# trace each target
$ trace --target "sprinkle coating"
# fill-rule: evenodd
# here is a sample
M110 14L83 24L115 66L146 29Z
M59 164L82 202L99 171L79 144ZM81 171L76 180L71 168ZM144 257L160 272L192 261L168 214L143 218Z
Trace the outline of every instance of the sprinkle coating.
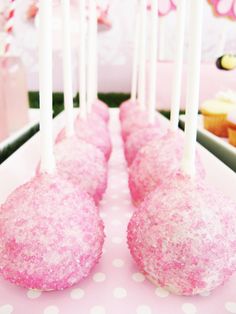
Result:
M112 148L111 140L106 126L104 122L103 121L99 119L89 118L87 120L83 120L79 117L78 117L75 122L75 128L76 134L78 138L92 144L101 150L105 156L106 160L109 160L111 154ZM91 117L95 117L92 114Z
M102 101L98 99L93 103L92 110L92 111L96 113L98 115L107 123L109 122L110 115L109 114L109 109L107 105Z
M119 112L119 116L121 123L122 123L125 118L128 117L135 108L133 107L137 105L137 103L132 101L133 100L129 99L127 100L120 105L119 110L120 108Z
M108 169L106 161L104 156L102 152L97 148L93 145L78 139L75 136L64 140L58 143L55 147L55 154L58 174L62 176L65 180L69 180L73 184L89 194L94 200L96 204L101 200L104 193L107 187L107 183Z
M61 290L70 287L89 275L92 269L97 263L101 255L104 241L104 228L103 223L99 216L98 211L93 201L87 194L63 179L58 175L50 175L44 174L35 177L30 181L19 187L11 194L1 208L0 217L0 271L4 278L15 284L23 287L44 290Z
M125 155L128 166L130 166L135 158L138 152L143 146L147 145L150 141L154 139L158 141L165 133L167 130L167 128L160 124L159 126L150 126L146 128L137 131L131 134L127 139L124 145L124 147Z
M149 124L148 120L148 116L146 111L142 111L138 108L134 108L132 111L132 116L131 114L125 117L127 118L123 119L121 126L121 132L124 143L130 135L131 134L136 131L137 131L142 128L145 128L151 125Z
M236 204L209 186L202 180L193 180L178 173L166 180L161 189L157 189L149 195L135 212L128 226L128 243L131 254L140 269L151 281L175 294L184 295L193 295L210 291L223 284L232 274L236 269Z
M158 187L161 187L162 183L172 174L178 171L183 153L183 136L181 132L176 132L168 131L165 135L158 140L154 140L150 142L145 146L142 147L137 154L135 159L129 169L129 185L130 191L134 204L137 205L141 203L148 194ZM205 172L198 156L196 163L197 169L197 175L204 178Z

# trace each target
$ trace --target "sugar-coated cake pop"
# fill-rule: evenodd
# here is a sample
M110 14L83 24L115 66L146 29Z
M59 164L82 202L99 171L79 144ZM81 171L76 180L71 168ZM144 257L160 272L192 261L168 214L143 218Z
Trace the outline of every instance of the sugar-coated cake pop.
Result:
M151 141L141 149L138 152L129 170L129 185L130 191L134 204L137 205L141 203L147 195L155 189L161 186L165 179L178 170L181 158L182 159L184 143L182 133L179 131L176 132L168 131L165 135L158 140ZM196 164L197 170L197 176L204 177L205 175L205 171L198 155L197 156Z
M150 126L146 128L137 131L131 134L127 139L124 145L124 147L125 155L128 166L130 166L135 158L138 152L143 146L147 145L150 141L155 139L156 140L160 139L166 132L167 131L167 127L161 124L159 127L155 126Z
M23 287L44 290L61 290L69 287L77 283L89 274L100 258L104 241L104 227L96 206L92 199L84 192L56 174L52 175L43 174L35 177L27 183L19 187L10 195L1 209L0 216L0 269L3 277L13 283Z
M134 107L138 104L137 103L136 101L131 101L133 100L129 99L127 100L120 105L119 110L119 117L121 122L128 116L130 112L136 108Z
M92 127L92 124L94 128L101 129L105 130L107 133L109 132L107 123L105 122L99 114L92 110L87 116L86 118L89 123ZM79 114L76 120L76 121L80 121L81 119L80 115Z
M93 104L92 107L92 111L99 115L107 124L109 121L109 109L107 105L103 102L101 100L97 99Z
M107 177L108 169L107 164L105 158L103 154L98 148L93 145L79 139L75 137L68 138L58 143L55 147L54 151L56 159L57 170L59 175L61 175L64 179L68 180L73 184L89 194L94 200L96 204L101 200L104 193L107 187Z
M135 108L137 109L133 109L132 114L124 119L123 120L121 126L121 131L122 137L124 141L125 142L130 135L131 134L139 130L140 129L145 128L151 126L150 122L148 120L148 113L139 109Z
M76 136L80 139L92 144L98 148L104 153L106 160L108 160L110 156L112 149L111 139L110 138L108 129L104 121L95 114L90 114L92 115L88 115L86 119L82 119L79 115L77 118L75 122L75 130ZM58 135L56 141L57 143L65 138L65 130L63 129Z
M207 292L223 284L232 274L236 269L236 204L209 186L202 180L195 180L183 175L180 172L168 178L162 188L151 193L134 213L128 226L128 243L130 251L139 269L154 283L178 295L193 295Z
M111 140L108 131L98 124L96 124L93 120L93 123L90 119L84 120L78 117L75 123L75 129L76 135L78 138L83 140L91 144L92 144L101 150L105 156L106 160L109 160L111 154L112 148Z

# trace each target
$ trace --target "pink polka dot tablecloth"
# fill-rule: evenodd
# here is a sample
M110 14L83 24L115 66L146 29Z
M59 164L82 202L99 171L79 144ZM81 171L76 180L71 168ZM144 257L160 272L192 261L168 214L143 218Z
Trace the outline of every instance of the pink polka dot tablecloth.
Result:
M195 297L182 297L171 295L166 291L150 283L137 269L130 256L126 242L126 230L128 222L134 209L131 203L127 181L127 171L124 156L117 111L112 111L110 126L113 145L113 151L109 165L109 179L108 188L100 207L101 216L105 223L106 238L103 255L99 263L88 278L72 288L61 292L51 292L43 293L39 291L27 290L14 286L1 279L0 284L0 314L118 314L223 314L236 313L236 280L235 276L224 286L211 293ZM231 174L222 164L218 170ZM26 147L24 152L24 148L18 153L23 155L30 149ZM7 168L0 174L6 174L9 169L9 163ZM36 140L26 145L35 145ZM213 176L215 171L211 171ZM17 181L17 172L15 175ZM36 158L36 155L31 158Z

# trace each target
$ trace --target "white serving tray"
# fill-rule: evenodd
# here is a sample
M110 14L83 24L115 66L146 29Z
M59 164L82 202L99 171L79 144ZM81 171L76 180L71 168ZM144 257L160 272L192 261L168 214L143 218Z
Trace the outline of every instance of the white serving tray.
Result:
M10 284L0 278L0 314L23 314L27 313L40 314L142 314L225 314L235 313L236 305L236 296L235 292L236 282L236 275L224 286L217 289L212 293L194 297L180 297L172 295L162 289L156 287L145 279L138 271L129 253L126 242L126 232L127 224L134 210L130 199L127 181L127 172L123 152L123 146L120 135L120 128L117 109L111 109L111 115L110 128L113 147L113 151L109 164L109 173L108 188L100 207L100 212L105 224L106 239L104 247L104 253L99 263L95 268L90 276L78 285L64 291L44 293L20 288ZM19 185L30 179L33 175L39 159L39 132L26 143L0 166L0 204L6 199L7 195ZM236 184L236 174L213 155L199 145L199 151L207 172L207 180L213 185L236 200L235 188ZM56 135L64 125L63 113L54 119L54 129ZM170 123L165 117L160 117L166 124Z
M7 138L0 142L0 152L9 145L10 145L23 136L33 127L37 124L39 123L39 110L37 109L29 109L29 121L25 126L9 135Z
M236 147L230 144L229 143L227 138L222 138L215 135L204 128L203 123L203 119L202 115L199 115L198 122L198 141L220 159L227 165L236 172ZM184 127L185 121L185 115L180 115L180 122Z

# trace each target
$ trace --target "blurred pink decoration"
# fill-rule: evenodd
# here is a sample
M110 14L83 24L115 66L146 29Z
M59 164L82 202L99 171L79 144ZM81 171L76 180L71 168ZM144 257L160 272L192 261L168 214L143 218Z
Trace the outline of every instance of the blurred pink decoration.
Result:
M214 12L216 15L217 16L223 17L227 17L233 20L236 20L236 0L208 0L209 3L213 6Z
M0 132L6 135L6 133L9 134L23 127L28 121L28 95L25 70L21 60L19 57L4 56L0 58L0 110L0 116L4 115L4 128Z
M168 15L171 12L176 10L177 6L177 0L159 0L158 5L158 15L160 16L159 23L159 47L158 58L160 61L164 61L166 58L166 28L165 21L164 17ZM150 0L149 1L147 7L148 10L151 10L151 4Z
M159 16L161 16L162 17L167 15L172 11L176 10L177 4L177 0L160 0L158 3L159 8L158 9ZM149 1L148 7L149 11L151 9L151 5Z
M109 19L109 6L108 4L105 8L103 7L98 5L97 8L98 31L103 31L108 30L110 29L112 25L110 20ZM27 20L32 21L35 19L38 13L38 0L33 0L30 4L26 12L26 16ZM53 6L55 7L59 7L60 5L60 1L58 0L54 0L53 2ZM78 6L78 1L76 0L71 0L71 5L75 7ZM58 11L59 13L61 12L59 11Z
M112 26L112 24L110 20L109 19L109 7L108 5L105 9L99 6L97 6L97 11L98 27L99 27L98 30L100 31L109 30Z
M33 1L29 6L27 10L26 15L27 20L34 20L34 19L36 16L38 12L38 10L39 10L37 1Z

